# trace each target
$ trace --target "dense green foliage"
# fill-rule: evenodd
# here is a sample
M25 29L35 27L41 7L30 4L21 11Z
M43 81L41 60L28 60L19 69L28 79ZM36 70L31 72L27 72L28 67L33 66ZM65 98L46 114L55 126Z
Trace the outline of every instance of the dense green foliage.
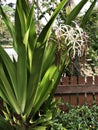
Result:
M83 105L82 107L77 106L75 109L74 107L70 109L67 113L65 112L58 113L54 119L52 125L51 123L51 128L50 126L49 130L64 130L65 127L68 130L98 130L98 107L97 105L93 105L89 107L87 105Z
M84 28L87 32L89 36L89 44L88 57L87 58L91 59L91 61L92 65L97 66L98 66L97 60L98 52L98 43L97 45L98 41L98 12L97 8L93 10L88 21L87 22L85 28Z

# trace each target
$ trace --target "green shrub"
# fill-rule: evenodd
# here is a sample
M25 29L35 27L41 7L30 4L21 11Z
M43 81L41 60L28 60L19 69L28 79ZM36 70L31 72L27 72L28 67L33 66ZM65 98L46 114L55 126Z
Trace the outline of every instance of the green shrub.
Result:
M64 129L71 130L98 130L98 107L97 105L93 105L89 107L86 105L85 105L81 107L79 106L75 108L71 108L67 113L63 112L62 112L55 117L50 127L50 130L66 130Z

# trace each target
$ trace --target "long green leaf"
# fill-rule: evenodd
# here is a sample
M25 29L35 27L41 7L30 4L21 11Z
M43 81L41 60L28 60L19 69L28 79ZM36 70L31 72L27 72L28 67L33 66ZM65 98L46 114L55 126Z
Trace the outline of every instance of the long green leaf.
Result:
M34 49L35 48L37 41L36 43L37 38L36 31L35 22L34 18L35 20L34 15L34 6L32 6L32 7L29 14L27 22L29 31L28 44L28 57L29 61L30 73L32 70L32 66L33 68L32 64Z
M44 50L42 49L44 48L40 49L42 48L38 48L34 51L33 58L33 66L32 64L33 68L32 73L30 75L28 86L28 99L27 104L28 104L31 98L32 95L32 105L33 103L35 94L36 94L37 87L39 83L40 74L42 61L43 57ZM27 108L28 110L28 107Z
M47 71L40 84L37 91L36 95L37 95L35 99L34 105L34 109L32 115L34 115L40 107L45 100L49 97L50 93L53 88L52 89L54 82L55 84L55 77L54 76L57 71L57 67L54 65L55 66L51 66Z
M56 45L57 43L54 44L52 40L51 42L48 42L50 43L46 46L45 53L43 61L42 73L42 77L43 76L49 67L54 63L55 63L55 53Z
M25 34L23 42L25 45L27 49L28 55L28 66L31 73L32 70L32 62L34 50L36 43L36 39L37 39L35 26L34 17L34 6L32 6L32 7L29 14L27 18L27 28L28 28Z
M28 0L18 0L21 2L22 10L25 14L26 17L28 17L30 10L29 4Z
M24 36L26 31L26 24L27 20L26 22L26 17L24 12L22 6L21 0L19 0L21 1L17 0L17 4L15 14L15 27L16 35L17 39L16 37L17 41L18 46L19 45L23 43Z
M7 79L5 72L4 72L2 64L0 64L0 78L2 82L3 85L2 88L3 86L6 92L6 95L10 103L10 104L14 109L17 113L18 114L20 114L20 108L18 104L15 96L12 88L11 89L11 85L10 85L8 80Z
M55 79L52 79L54 74L56 71L57 67L54 65L55 66L51 66L46 72L42 80L41 79L41 83L39 85L36 95L38 95L36 98L34 105L35 104L36 104L39 99L42 99L40 98L43 94L41 93L45 93L48 91L46 91L48 87L51 82L52 81ZM43 86L47 85L46 86L46 87Z
M97 1L98 0L94 0L93 2L85 14L83 18L81 23L81 27L83 27L83 29L86 25L86 24L89 19L91 13L93 9L94 8Z
M76 17L79 13L83 7L87 2L89 0L81 0L79 4L75 7L67 17L66 20L66 24L69 24L69 26Z
M15 16L15 26L16 40L17 46L19 46L22 42L23 44L23 39L21 27L21 23L19 17L18 11L16 7ZM18 53L18 50L17 51Z
M32 7L27 18L27 25L30 31L29 32L29 44L31 48L31 49L34 48L36 41L37 36L36 33L36 27L35 23L34 10L34 6L32 6ZM33 46L34 47L32 47L32 46ZM32 50L32 51L33 51L34 50Z
M27 115L29 115L29 111L31 111L32 105L33 104L32 116L34 116L34 115L40 107L42 104L47 98L48 96L49 98L50 91L53 89L51 84L54 84L55 80L54 82L54 77L53 76L55 73L57 67L55 66L51 66L47 71L44 77L43 78L42 82L40 83L39 84L35 97L33 97L34 98L34 102L30 102L31 103L27 105L28 107L27 111L26 112ZM32 101L32 97L31 96L31 100L29 101Z
M8 101L5 88L4 89L3 84L1 80L0 81L0 96L3 100L5 102L8 104L9 104L9 101Z
M54 22L54 21L56 18L61 9L62 9L67 2L67 0L62 0L62 1L57 7L54 12L49 21L43 29L38 38L38 42L42 44L46 42L49 37L51 32L51 28Z
M8 54L4 51L4 50L0 45L0 57L4 64L6 68L6 70L8 74L8 75L10 78L13 89L12 87L13 91L14 89L15 97L18 98L17 91L16 82L17 84L16 77L16 69L13 62L10 58Z
M19 99L18 100L21 108L22 114L24 111L26 102L27 94L27 59L25 45L23 44L21 45L20 46L18 50L18 54L17 69L17 83L18 93L18 97Z
M17 0L16 6L17 4L15 14L15 28L16 36L17 44L18 46L23 43L24 38L27 31L28 30L27 25L27 18L29 14L30 9L29 8L27 0L22 1L24 0Z
M55 92L57 88L58 84L60 80L61 76L68 64L69 60L67 57L67 52L63 52L65 53L63 54L61 59L62 63L60 66L59 72L58 69L55 73L54 78L56 82L53 84L52 83L53 87L52 85L53 90L52 90L48 99L46 102L46 106L45 104L46 110L49 106L49 105L54 97Z

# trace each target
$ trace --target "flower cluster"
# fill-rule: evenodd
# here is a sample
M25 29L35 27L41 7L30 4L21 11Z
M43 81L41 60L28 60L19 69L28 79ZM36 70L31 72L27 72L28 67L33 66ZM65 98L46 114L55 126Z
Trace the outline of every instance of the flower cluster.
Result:
M55 32L56 38L57 40L58 38L58 40L63 42L64 40L64 45L66 46L68 53L68 55L72 54L71 55L73 59L74 59L77 54L79 56L77 57L82 57L84 54L87 48L87 41L88 37L86 33L87 32L83 32L85 31L80 27L79 26L78 24L74 22L75 27L74 25L74 27L67 25L63 25L63 24L58 27L57 28Z

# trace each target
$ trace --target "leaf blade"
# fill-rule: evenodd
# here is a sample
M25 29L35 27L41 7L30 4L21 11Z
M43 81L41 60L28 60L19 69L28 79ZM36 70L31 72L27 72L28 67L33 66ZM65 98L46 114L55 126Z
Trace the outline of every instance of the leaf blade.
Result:
M53 24L53 23L61 9L62 9L67 2L67 0L62 0L62 1L57 7L54 12L49 21L43 29L38 38L38 43L45 43L49 37L50 36L51 28Z
M20 109L14 94L13 89L12 89L10 84L7 79L5 72L4 72L2 64L0 64L0 78L2 82L3 85L2 88L3 86L6 92L6 94L7 100L8 100L10 104L19 115L20 113Z
M93 2L85 14L83 18L81 23L81 27L85 27L86 24L89 19L91 13L97 1L98 0L94 0Z
M73 20L74 22L74 20L79 13L80 11L87 2L89 0L84 0L80 1L78 5L73 9L67 17L66 22L66 24L70 25L72 22Z
M17 68L17 83L18 93L17 91L18 95L18 98L22 113L24 112L26 102L27 94L27 64L26 60L27 62L26 58L27 60L26 55L26 50L24 45L23 44L19 47L18 51L18 55Z

